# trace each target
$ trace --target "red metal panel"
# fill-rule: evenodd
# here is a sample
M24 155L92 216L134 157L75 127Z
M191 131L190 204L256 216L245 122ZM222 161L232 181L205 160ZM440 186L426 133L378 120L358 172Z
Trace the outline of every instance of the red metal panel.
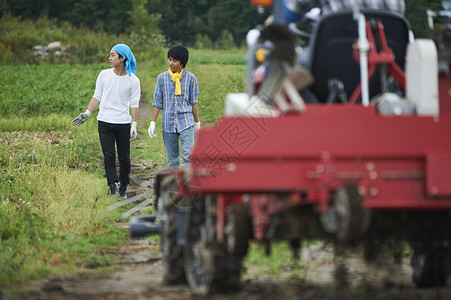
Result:
M431 196L451 196L451 151L444 153L429 153L427 157L427 194Z
M379 116L374 106L369 107L338 105L309 105L306 112L299 114L290 114L275 118L259 118L233 117L225 118L211 129L200 131L197 143L192 154L192 166L193 174L189 182L207 193L294 191L308 192L310 203L325 203L329 192L350 181L357 182L364 194L365 206L383 208L415 208L429 205L426 190L426 168L425 163L428 153L451 153L451 114L442 114L438 118L418 116ZM432 202L440 206L447 205L451 207L451 202ZM436 169L449 168L436 164Z
M197 144L193 152L193 159L209 158L216 160L231 161L237 158L259 158L263 157L278 158L302 158L321 157L322 152L330 152L333 156L366 157L397 156L401 157L414 156L424 156L426 152L432 149L451 149L451 139L447 138L451 124L451 117L442 115L438 120L431 117L409 116L379 116L373 106L367 108L359 106L329 105L310 105L305 113L299 114L287 115L277 118L249 118L243 117L225 118L210 130L202 130L199 134Z

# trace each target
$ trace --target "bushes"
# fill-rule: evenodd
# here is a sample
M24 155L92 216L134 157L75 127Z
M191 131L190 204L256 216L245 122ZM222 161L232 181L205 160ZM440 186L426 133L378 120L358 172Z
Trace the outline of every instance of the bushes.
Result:
M43 18L33 21L19 17L14 17L9 14L4 14L0 20L0 65L36 64L41 63L64 63L89 64L107 62L108 57L111 47L118 43L125 43L129 45L136 56L146 60L151 59L160 52L163 39L156 25L159 19L159 15L148 15L144 12L138 15L132 15L133 24L125 36L117 37L108 35L102 31L95 32L85 27L78 28L66 22L60 22ZM50 42L59 41L65 49L64 54L60 57L49 56L43 60L34 57L32 48L37 45L47 46Z
M52 42L56 41L60 41L63 46L69 46L66 56L54 62L85 63L96 63L106 61L107 54L114 43L114 38L102 33L94 33L86 28L76 28L68 23L64 22L59 23L55 20L43 19L38 19L36 22L18 17L14 17L9 14L5 14L0 20L0 64L5 65L40 63L34 57L32 51L32 47L38 45L47 45Z
M227 30L223 30L217 40L214 42L206 35L197 34L196 36L196 40L194 46L195 49L204 49L227 50L232 50L236 48L236 46L234 42L233 35Z
M223 30L221 33L221 35L217 43L218 43L218 49L223 50L230 50L235 48L235 46L232 34L228 31L227 30Z
M196 39L194 47L196 49L213 49L213 43L209 38L207 35L197 34L196 37Z
M133 45L132 49L135 55L141 59L147 61L151 60L159 55L161 51L161 46L163 43L164 39L158 27L158 23L162 16L158 14L149 14L146 9L145 6L146 1L142 0L132 0L132 9L129 13L132 23L127 29L126 33L123 37L124 40L129 40L131 46Z

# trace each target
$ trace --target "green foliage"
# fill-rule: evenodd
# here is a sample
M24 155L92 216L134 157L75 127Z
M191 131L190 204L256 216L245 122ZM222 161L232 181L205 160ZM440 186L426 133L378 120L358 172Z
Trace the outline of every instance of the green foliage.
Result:
M213 49L213 43L207 35L197 34L196 33L195 45L194 43L194 48L199 49Z
M136 158L146 163L150 163L154 164L154 171L158 171L162 166L166 165L166 154L163 140L162 136L161 123L161 115L156 122L155 134L157 135L156 138L150 139L148 135L147 129L149 125L150 121L145 122L144 129L139 131L139 135L144 138L140 141L139 146L135 146L135 151L131 155ZM147 170L147 172L151 172L151 170Z
M31 279L45 277L55 272L75 271L76 266L107 265L112 264L112 258L98 252L99 246L112 246L124 241L127 237L126 232L114 226L107 226L119 217L119 212L113 213L107 212L105 208L114 200L106 196L106 187L103 176L94 171L100 159L100 148L94 122L87 122L83 131L79 128L73 131L14 131L0 132L0 285L0 289L24 283ZM82 169L91 170L87 172Z
M224 67L228 68L229 66L224 65L240 65L245 67L245 55L246 55L245 51L239 51L235 49L230 51L200 51L196 49L195 50L190 50L189 66L195 64L201 65L218 64Z
M35 166L42 164L46 164L55 165L55 161L62 164L80 167L91 164L94 169L94 163L99 161L101 153L100 146L97 139L94 120L85 123L83 129L78 127L70 131L61 132L48 130L44 131L12 131L0 132L0 168L21 168L25 165L31 164ZM68 122L67 127L72 125Z
M144 19L149 20L149 13L154 22L158 23L159 30L164 34L167 44L181 43L191 46L195 45L197 34L207 37L214 42L218 42L220 33L224 30L228 30L233 37L235 45L240 45L245 38L246 32L264 21L270 13L269 9L260 14L248 1L238 0L218 0L214 1L196 0L121 0L83 0L77 1L63 0L54 2L25 0L19 1L5 0L0 7L0 16L9 13L14 16L21 16L34 22L40 18L47 19L57 19L59 23L66 22L80 28L86 27L98 33L106 32L110 35L122 36L120 40L131 41L132 50L135 42L138 49L141 43L162 41L161 37L159 32L154 31L153 23L145 34L136 29L136 25L142 25ZM110 48L112 43L106 43Z
M284 279L289 275L288 279L292 279L296 282L299 282L299 279L306 275L306 271L307 267L306 264L293 258L291 250L286 242L276 242L271 245L271 255L266 255L263 245L256 243L251 243L248 253L244 260L244 264L248 272L254 274L260 278L269 279ZM246 279L246 273L242 276Z
M52 65L47 64L41 65L0 66L0 90L3 91L0 100L0 116L14 116L23 115L32 116L47 115L51 113L70 113L75 117L80 111L85 109L94 92L95 86L95 81L99 73L107 65Z
M220 37L218 40L217 44L217 48L220 50L230 50L234 48L235 46L232 34L227 30L223 30L221 33Z
M149 14L145 6L146 0L132 0L132 10L128 12L132 23L127 29L127 37L129 42L126 44L133 45L133 51L141 54L141 59L145 60L149 60L160 53L161 49L161 45L163 41L163 37L158 27L158 23L161 18L161 14Z
M37 116L29 117L25 119L16 115L9 115L5 117L0 117L0 132L9 131L33 131L35 130L50 131L69 130L70 120L67 115L64 115L55 113L50 115L42 116Z
M94 30L105 30L110 34L123 34L130 21L126 13L131 7L131 1L127 0L80 0L76 1L68 0L51 1L17 0L4 0L0 2L0 15L9 12L16 16L21 16L28 19L36 20L39 18L57 18L61 21L65 21L79 27L88 27Z
M199 114L202 122L212 123L218 120L222 117L224 110L224 101L228 93L241 93L245 91L245 74L244 55L221 53L214 55L211 52L207 53L192 54L192 61L188 64L187 69L197 76L200 93L199 96ZM217 62L211 63L205 63L211 60L217 60ZM241 64L237 63L241 60Z
M20 16L35 21L40 18L49 19L58 19L58 22L66 22L81 28L86 27L99 33L105 31L109 34L116 35L121 35L130 31L129 26L133 26L137 15L126 13L130 11L136 12L140 15L150 12L155 16L160 15L165 17L158 19L158 25L165 38L167 44L181 43L200 48L198 35L206 36L213 42L219 42L221 31L226 30L232 34L235 45L242 45L248 30L264 23L265 19L271 14L271 9L267 8L262 12L245 0L217 0L213 1L199 0L138 0L141 11L136 11L136 0L81 0L77 1L65 0L56 1L12 0L3 0L0 4L0 16L10 13L14 16ZM426 9L441 10L441 0L406 0L406 15L412 26L414 34L418 37L428 37L428 32L426 16ZM18 53L0 43L0 53L10 61L10 56ZM32 35L30 37L23 39L22 43L29 43ZM121 38L128 41L129 34ZM134 40L139 37L130 37ZM107 43L110 47L112 43Z
M103 33L103 29L96 32L90 30L86 27L78 28L66 22L58 22L54 20L41 18L34 21L11 16L11 14L4 14L0 20L0 65L55 63L87 64L107 62L108 57L111 47L118 43L126 43L131 47L139 62L148 61L159 55L163 38L157 25L161 15L155 14L149 15L144 8L141 0L133 0L136 4L130 13L133 23L128 28L127 33L118 38ZM61 56L57 57L49 55L44 59L35 57L32 48L38 45L47 46L50 42L60 41L64 49Z
M241 44L245 37L248 30L258 25L263 23L270 13L268 9L261 14L257 12L257 8L252 6L249 1L237 0L220 0L212 1L198 0L194 1L188 0L167 0L163 1L149 1L153 12L159 13L164 16L159 23L160 27L166 38L168 44L173 44L178 42L190 46L199 47L195 44L198 40L197 35L206 36L213 42L219 42L221 33L224 29L231 33L235 46Z
M408 19L416 38L431 38L429 27L428 29L426 10L429 9L435 11L442 9L441 0L406 0L406 18Z
M114 43L113 38L101 33L95 34L86 28L77 28L66 22L58 24L56 20L40 19L33 21L19 17L14 17L9 14L4 14L0 20L0 65L24 63L39 63L40 61L35 58L32 50L33 46L39 45L46 46L52 42L59 41L66 49L61 58L51 60L51 56L48 56L47 61L52 62L87 63L96 63L106 61L109 51Z

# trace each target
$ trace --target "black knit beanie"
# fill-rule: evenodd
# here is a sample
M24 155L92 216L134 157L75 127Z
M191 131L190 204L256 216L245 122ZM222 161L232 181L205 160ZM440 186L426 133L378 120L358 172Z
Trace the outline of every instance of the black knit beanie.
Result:
M171 57L176 60L178 60L180 61L183 68L185 68L186 65L188 61L189 56L189 52L187 48L182 45L173 45L168 51L168 58Z

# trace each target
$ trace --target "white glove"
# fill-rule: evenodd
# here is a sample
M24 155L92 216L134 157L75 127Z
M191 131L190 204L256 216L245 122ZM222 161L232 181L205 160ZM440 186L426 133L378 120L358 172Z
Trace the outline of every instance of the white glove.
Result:
M196 133L201 127L200 124L200 122L195 122L195 126L194 129Z
M157 136L154 134L155 130L155 123L156 122L152 121L151 120L150 125L148 129L148 133L150 137L150 138L154 138Z
M86 110L85 113L79 113L81 114L74 119L73 118L72 125L77 126L78 126L82 124L87 120L91 113L89 110Z
M138 134L137 133L137 122L135 121L133 121L130 129L130 141L132 141L136 139Z

